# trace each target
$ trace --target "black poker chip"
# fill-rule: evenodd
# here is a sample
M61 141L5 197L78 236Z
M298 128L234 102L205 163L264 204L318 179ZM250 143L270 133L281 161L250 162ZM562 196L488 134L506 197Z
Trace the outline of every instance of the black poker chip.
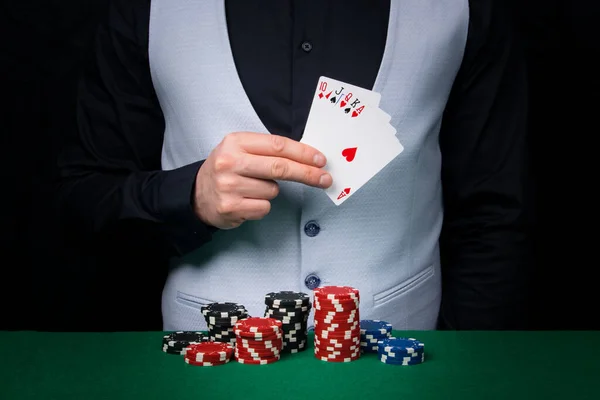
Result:
M206 317L213 317L218 318L225 319L236 316L240 316L248 313L244 305L238 303L228 302L215 302L202 307L201 308L202 314Z
M270 318L276 319L282 321L283 343L281 353L297 353L306 349L308 340L307 336L308 320L312 307L309 295L303 292L283 291L278 292L273 292L265 294L265 304L267 305L264 316Z
M271 308L267 307L265 311L265 317L278 319L282 321L289 322L289 323L306 321L310 312L310 308L305 310L301 310L289 312L279 312L277 308Z
M209 341L209 336L208 336L202 332L192 331L176 331L163 336L162 343L163 347L163 351L170 354L181 354L184 350L188 346L193 343L197 343L202 342Z
M185 348L181 349L178 349L170 348L167 346L163 346L163 352L174 355L184 355L185 353Z
M265 304L270 307L277 308L286 307L300 307L305 306L310 304L310 297L307 293L290 291L280 291L278 292L270 292L265 295Z
M282 353L298 353L304 351L308 348L308 337L301 337L294 341L287 340L283 342L283 346L281 352Z
M249 317L248 313L245 312L241 314L228 317L223 317L205 316L205 318L207 325L218 327L227 328L235 326L236 323L241 320Z

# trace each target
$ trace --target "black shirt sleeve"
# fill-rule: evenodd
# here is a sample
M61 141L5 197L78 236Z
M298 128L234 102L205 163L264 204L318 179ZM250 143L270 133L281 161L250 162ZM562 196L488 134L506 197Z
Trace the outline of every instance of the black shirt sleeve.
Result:
M99 25L89 57L85 64L77 95L77 132L68 140L59 161L60 182L58 187L60 209L69 221L76 221L79 228L96 233L105 231L127 221L146 222L143 226L163 230L176 253L186 253L209 239L212 230L201 222L193 212L192 199L196 175L202 161L170 171L161 171L161 153L165 125L164 118L153 87L148 57L149 0L131 1L111 1L105 18Z
M526 131L527 96L526 75L522 56L506 11L499 1L471 1L470 24L466 50L461 68L454 84L443 120L440 141L442 156L442 176L445 216L441 239L443 291L440 319L442 329L516 329L523 327L526 298L526 283L530 266L531 249L528 233L529 184L527 162Z

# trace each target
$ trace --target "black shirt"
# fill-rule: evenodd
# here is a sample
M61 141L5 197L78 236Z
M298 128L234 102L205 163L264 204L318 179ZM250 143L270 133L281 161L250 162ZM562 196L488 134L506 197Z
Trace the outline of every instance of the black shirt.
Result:
M472 0L467 44L462 65L452 89L441 127L442 177L445 217L441 241L443 281L442 319L447 327L463 329L514 328L522 299L528 250L525 231L525 180L526 86L523 66L501 1ZM192 211L191 200L195 177L202 161L170 171L161 171L161 152L165 123L151 80L148 55L149 0L116 0L109 5L107 17L100 26L78 92L77 115L79 131L68 143L59 163L61 172L60 199L66 215L79 222L82 230L101 232L127 220L150 221L163 231L177 253L186 252L210 239L212 229L202 224ZM300 140L307 117L314 85L320 75L329 75L358 86L372 88L379 68L386 40L390 1L263 0L259 1L228 0L226 4L227 22L235 63L243 85L256 112L270 132Z

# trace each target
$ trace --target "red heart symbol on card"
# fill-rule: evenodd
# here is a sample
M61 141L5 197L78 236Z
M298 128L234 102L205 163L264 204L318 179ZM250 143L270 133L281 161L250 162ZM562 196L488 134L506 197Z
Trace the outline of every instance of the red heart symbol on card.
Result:
M352 188L345 188L340 194L337 198L337 200L339 200L344 197L348 195L350 193L351 189Z
M357 151L357 147L352 147L354 148L347 148L342 151L342 156L345 157L348 162L352 162L354 159Z

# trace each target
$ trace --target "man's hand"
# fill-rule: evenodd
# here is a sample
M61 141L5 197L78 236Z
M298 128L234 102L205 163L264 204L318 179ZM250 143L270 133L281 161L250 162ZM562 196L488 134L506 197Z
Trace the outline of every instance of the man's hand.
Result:
M260 220L270 212L271 206L270 200L274 199L279 193L279 187L275 180L293 181L320 188L326 188L332 185L332 177L320 168L327 164L324 155L308 145L280 136L248 132L238 132L227 135L219 145L214 149L198 171L196 182L194 200L194 211L204 223L222 229L229 229L237 227L247 220Z

